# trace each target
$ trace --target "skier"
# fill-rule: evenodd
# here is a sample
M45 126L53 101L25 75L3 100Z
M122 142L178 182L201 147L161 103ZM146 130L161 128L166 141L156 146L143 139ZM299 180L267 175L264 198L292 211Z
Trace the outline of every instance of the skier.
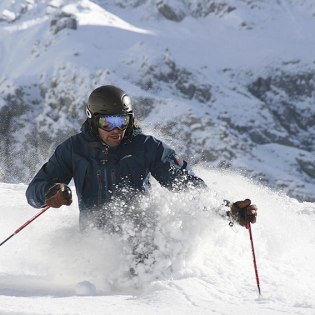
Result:
M80 213L79 221L82 231L90 226L102 229L111 217L111 203L117 199L127 201L136 200L140 192L147 192L150 188L150 174L163 186L171 190L178 191L191 187L206 188L206 185L202 179L196 176L185 160L180 159L169 146L152 136L143 134L134 121L134 114L130 97L118 87L110 85L106 85L97 88L90 94L86 110L87 118L81 128L81 132L69 138L58 146L48 162L44 164L29 185L26 194L28 202L31 206L38 208L45 206L56 208L72 204L72 193L68 185L73 178L77 194ZM243 226L247 226L248 222L255 223L257 214L257 207L251 204L250 199L232 203L228 214Z

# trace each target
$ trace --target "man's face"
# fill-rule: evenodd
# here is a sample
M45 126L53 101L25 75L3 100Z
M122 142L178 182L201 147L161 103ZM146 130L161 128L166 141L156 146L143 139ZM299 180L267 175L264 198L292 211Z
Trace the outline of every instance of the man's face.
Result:
M125 130L121 130L117 128L114 128L114 129L110 131L106 131L100 128L98 128L99 135L103 142L109 146L112 147L118 146L122 140L125 134Z

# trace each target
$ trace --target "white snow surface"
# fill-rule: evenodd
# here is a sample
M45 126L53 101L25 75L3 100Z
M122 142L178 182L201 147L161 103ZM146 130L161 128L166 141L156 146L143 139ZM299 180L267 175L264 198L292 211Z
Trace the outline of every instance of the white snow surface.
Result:
M251 181L236 173L224 172L199 166L195 170L198 175L204 178L210 189L206 192L194 191L183 193L172 193L154 183L153 192L150 198L142 200L137 211L153 225L145 231L146 236L132 228L132 222L125 221L121 235L111 235L95 231L87 233L79 232L77 201L69 207L48 210L0 247L1 262L0 269L0 314L179 314L302 314L315 314L315 302L314 246L315 240L315 205L311 203L301 203ZM40 211L25 204L25 184L13 184L1 183L0 188L1 207L0 222L0 241L4 240L20 226ZM229 227L227 220L216 213L224 197L233 200L249 197L257 204L259 211L258 223L252 225L252 229L262 296L258 295L248 230L239 226ZM133 265L134 261L127 238L132 236L142 245L148 236L156 247L150 258L137 265ZM131 276L129 270L130 266L135 266L136 275Z

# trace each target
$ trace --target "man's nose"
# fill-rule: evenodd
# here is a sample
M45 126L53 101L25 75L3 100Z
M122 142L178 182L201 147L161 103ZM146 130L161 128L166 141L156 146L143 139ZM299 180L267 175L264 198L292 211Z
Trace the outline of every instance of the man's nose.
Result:
M117 133L121 133L122 131L117 127L115 127L112 131L112 132Z

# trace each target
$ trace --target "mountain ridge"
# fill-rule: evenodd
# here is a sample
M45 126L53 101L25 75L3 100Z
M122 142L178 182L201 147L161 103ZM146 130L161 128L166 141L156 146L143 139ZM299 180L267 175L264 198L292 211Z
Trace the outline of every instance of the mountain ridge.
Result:
M169 142L191 163L204 163L213 168L222 167L243 172L252 178L302 201L315 201L313 189L315 182L315 136L314 119L315 81L314 58L311 53L315 47L314 35L315 7L312 1L241 1L171 1L73 1L69 0L37 1L5 1L0 4L0 35L3 40L0 47L2 73L0 79L0 118L5 122L1 127L1 141L0 180L10 182L28 182L38 168L49 156L61 140L78 131L84 120L84 108L90 91L101 84L116 84L128 92L134 101L136 114L145 131L151 131Z

